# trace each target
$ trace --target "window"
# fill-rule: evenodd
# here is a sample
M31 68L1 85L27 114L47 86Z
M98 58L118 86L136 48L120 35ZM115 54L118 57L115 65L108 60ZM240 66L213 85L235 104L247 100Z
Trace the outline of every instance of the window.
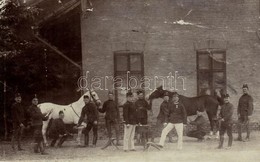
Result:
M119 105L125 104L124 103L126 99L126 95L127 89L131 89L133 93L134 92L138 89L142 88L141 87L140 83L141 79L144 75L144 66L143 53L139 53L126 51L122 51L118 52L114 52L114 65L115 89L116 99ZM131 79L131 78L136 78L132 80ZM124 88L122 91L122 87Z
M224 50L217 50L211 49L209 50L198 50L197 53L197 91L198 95L199 95L207 89L210 89L212 93L217 89L222 89L226 91L226 51Z

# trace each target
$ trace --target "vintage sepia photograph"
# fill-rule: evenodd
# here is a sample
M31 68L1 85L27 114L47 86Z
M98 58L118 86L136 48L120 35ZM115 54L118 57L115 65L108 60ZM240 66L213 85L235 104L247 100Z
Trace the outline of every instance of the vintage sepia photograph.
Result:
M260 156L260 0L0 0L0 161L54 161L69 162L76 161L101 162L260 162Z

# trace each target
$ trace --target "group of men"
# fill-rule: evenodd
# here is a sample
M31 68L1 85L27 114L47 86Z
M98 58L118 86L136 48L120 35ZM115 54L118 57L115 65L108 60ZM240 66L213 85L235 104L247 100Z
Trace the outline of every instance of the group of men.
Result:
M47 154L45 151L43 142L42 129L43 121L48 120L49 116L52 112L51 110L48 114L43 114L38 106L38 99L36 96L32 99L32 103L29 107L28 109L24 109L24 108L21 103L22 99L20 93L16 93L18 94L15 94L15 103L12 105L11 110L12 114L13 132L11 143L13 151L14 149L15 151L15 140L17 140L17 147L18 151L20 151L24 150L21 146L21 140L23 132L25 128L25 126L31 127L33 130L34 144L33 148L35 153ZM52 148L54 146L58 138L60 138L58 145L60 147L65 140L68 135L69 135L66 130L65 125L63 121L64 114L61 110L59 113L59 117L58 119L54 119L50 128L50 136L53 140L51 144ZM27 114L30 118L30 122L26 123L26 119L25 117Z
M162 129L160 140L158 146L162 148L164 147L165 140L170 131L175 127L178 138L178 144L177 148L181 151L183 140L183 131L184 125L189 124L197 126L197 129L187 133L187 136L196 138L202 142L207 131L206 128L206 120L203 116L201 111L197 111L197 118L193 121L187 122L187 115L184 105L179 100L178 93L174 92L171 100L169 100L169 94L165 92L157 119L156 129ZM92 146L95 147L97 143L98 135L98 113L106 113L105 118L106 125L109 141L112 139L112 125L115 129L116 139L116 145L120 146L119 135L120 116L118 106L114 98L113 92L108 92L108 100L104 102L103 106L99 108L90 100L90 96L83 96L85 104L82 110L77 126L81 126L82 122L86 122L87 126L83 133L85 134L84 142L85 140L84 147L89 147L89 133L93 128L93 141ZM135 100L132 92L128 92L126 95L126 100L127 100L123 106L123 121L124 127L123 150L126 152L131 151L135 151L135 143L134 139L135 135L135 131L137 131L137 141L139 142L143 139L148 139L148 131L142 131L142 126L147 126L148 122L148 111L152 112L149 104L144 98L144 92L140 90L137 93L139 99ZM43 121L48 119L51 112L47 114L42 114L40 109L38 106L38 100L36 96L32 100L32 104L26 112L21 105L21 96L18 92L15 97L15 102L12 106L13 127L12 148L15 149L15 138L18 142L18 150L24 150L21 146L21 136L25 126L25 113L28 113L31 119L31 125L34 131L34 152L37 153L45 154L42 133L42 129ZM243 90L243 94L239 100L237 112L238 116L238 141L248 141L250 136L249 122L253 111L253 99L248 92L248 85L244 84L242 88ZM218 114L218 118L220 125L220 136L219 149L223 148L224 137L225 131L229 137L228 144L229 149L232 145L233 138L232 131L234 106L229 101L230 96L228 94L224 94L220 99L222 99L220 113ZM51 146L54 147L57 140L59 139L58 147L60 147L70 134L66 130L64 122L63 123L64 114L61 110L59 113L59 118L52 121L49 134L52 139ZM246 125L247 134L246 138L242 140L242 126ZM169 138L171 142L172 134Z

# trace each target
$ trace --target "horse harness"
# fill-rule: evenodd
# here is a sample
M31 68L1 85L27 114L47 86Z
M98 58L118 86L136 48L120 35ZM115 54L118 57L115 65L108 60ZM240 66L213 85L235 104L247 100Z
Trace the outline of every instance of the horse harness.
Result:
M72 104L70 106L75 114L80 118L80 117L73 107Z

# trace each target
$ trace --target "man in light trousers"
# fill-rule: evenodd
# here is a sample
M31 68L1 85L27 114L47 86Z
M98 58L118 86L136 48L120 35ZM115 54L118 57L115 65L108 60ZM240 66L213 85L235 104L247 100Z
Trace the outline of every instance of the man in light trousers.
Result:
M123 106L123 110L124 128L124 144L123 148L125 152L130 151L135 151L134 140L136 124L137 124L136 111L137 111L134 103L133 102L133 96L132 92L128 92L126 95L127 99L127 101Z
M165 127L162 132L159 144L159 147L163 148L165 141L166 137L170 131L174 128L175 128L178 136L178 150L180 150L182 149L183 137L183 124L186 124L187 122L187 117L185 108L183 104L179 102L178 92L174 92L173 95L172 101L170 101L169 106L169 110L165 116L166 116L164 125Z

